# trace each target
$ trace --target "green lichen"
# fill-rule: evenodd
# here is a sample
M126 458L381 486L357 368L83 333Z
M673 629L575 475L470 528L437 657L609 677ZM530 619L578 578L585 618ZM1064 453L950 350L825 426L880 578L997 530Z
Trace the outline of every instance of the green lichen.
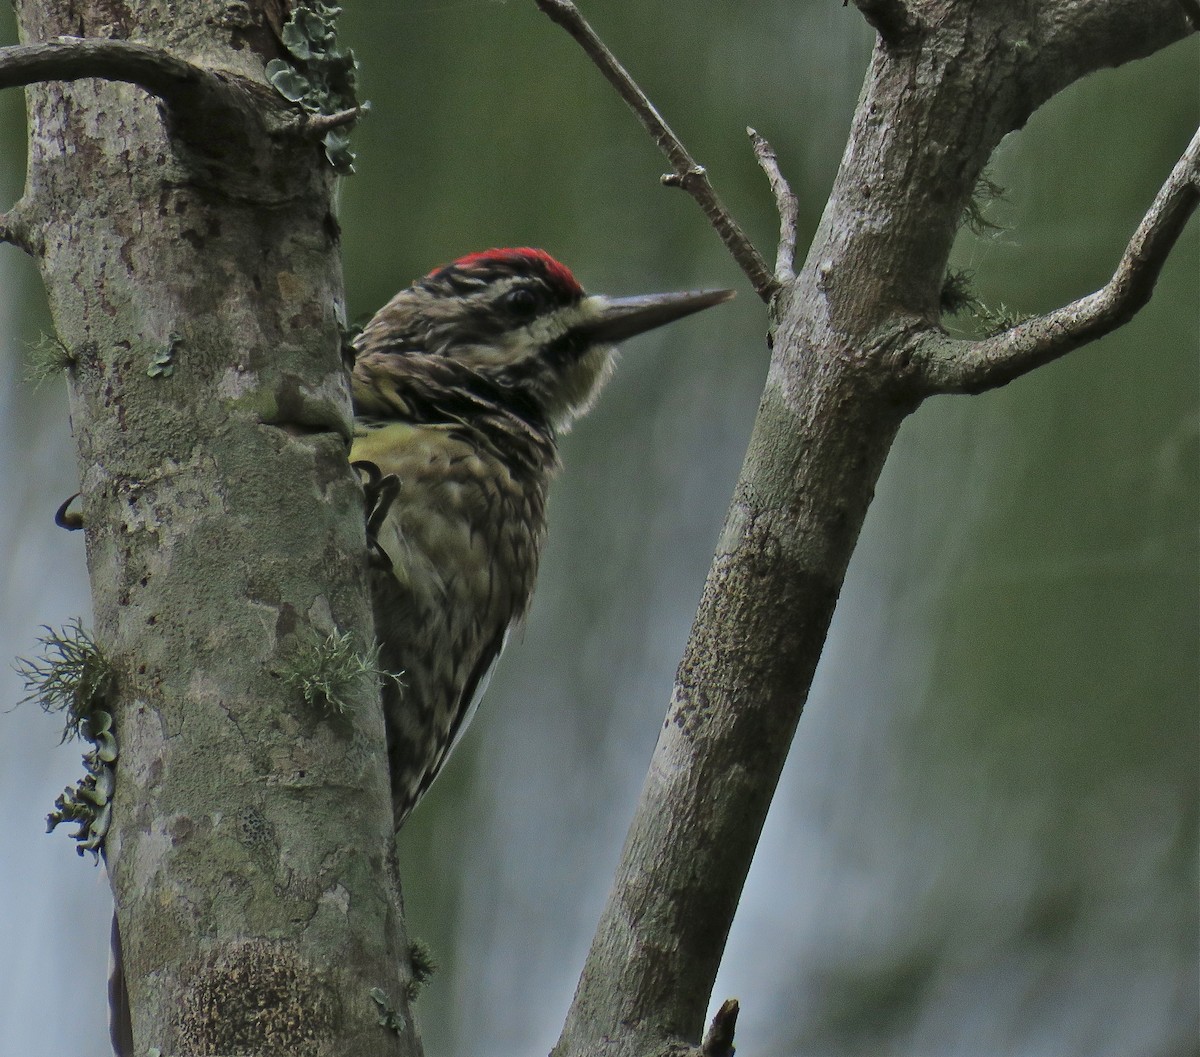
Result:
M376 987L370 990L369 995L381 1012L376 1023L399 1036L405 1030L407 1023L405 1018L392 1004L386 993L383 989Z
M181 336L175 333L171 333L168 338L168 344L154 353L147 371L148 377L159 377L168 378L173 375L175 368L175 355L182 341Z
M352 633L334 630L326 639L303 645L292 657L288 668L282 673L285 683L298 691L308 705L332 715L343 716L350 710L353 697L362 687L364 679L398 679L397 674L386 671L379 665L379 645L366 650L356 647Z
M60 823L77 823L78 829L71 835L81 856L87 850L98 856L109 827L118 748L108 703L112 688L114 669L76 618L57 631L44 626L45 635L37 639L42 652L34 658L18 658L14 666L27 694L19 703L36 702L46 713L60 713L64 718L62 741L78 738L92 746L83 755L84 775L73 788L68 786L55 802L55 809L47 817L47 832L52 832Z
M296 5L291 17L280 30L280 38L291 60L273 59L266 65L265 72L268 81L281 96L312 114L328 116L357 108L356 73L358 65L351 50L340 48L337 41L336 20L342 8L319 0ZM322 140L327 158L335 170L341 173L353 173L355 156L350 147L349 134L345 126L327 130ZM365 111L368 105L364 103L360 110Z

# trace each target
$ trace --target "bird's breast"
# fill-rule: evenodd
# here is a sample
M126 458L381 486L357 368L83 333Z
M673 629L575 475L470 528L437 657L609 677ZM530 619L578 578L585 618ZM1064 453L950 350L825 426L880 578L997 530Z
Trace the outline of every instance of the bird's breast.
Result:
M399 493L378 535L378 542L390 558L397 581L421 603L462 607L480 617L523 614L531 592L544 530L544 481L515 471L485 445L473 443L469 433L452 426L395 422L380 426L358 427L350 459L373 462L383 474L394 474L400 482Z

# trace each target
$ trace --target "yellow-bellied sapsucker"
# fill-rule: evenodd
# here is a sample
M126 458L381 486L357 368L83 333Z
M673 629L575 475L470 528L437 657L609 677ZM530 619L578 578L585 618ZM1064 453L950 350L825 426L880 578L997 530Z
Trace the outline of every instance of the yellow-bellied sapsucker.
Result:
M353 386L356 422L351 458L367 475L368 531L375 556L372 589L382 666L401 678L384 682L384 701L395 824L399 827L432 782L467 723L511 631L528 609L543 541L547 485L559 467L556 437L589 407L613 368L615 343L729 299L733 291L721 290L619 298L587 295L568 269L543 251L519 247L472 254L436 270L396 296L371 320L356 341Z

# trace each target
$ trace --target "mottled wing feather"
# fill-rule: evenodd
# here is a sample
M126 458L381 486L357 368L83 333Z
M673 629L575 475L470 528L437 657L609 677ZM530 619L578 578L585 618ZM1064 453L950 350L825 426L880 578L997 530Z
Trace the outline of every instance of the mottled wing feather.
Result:
M393 474L400 480L399 492L377 532L376 542L387 558L387 567L372 569L372 593L383 667L400 673L400 682L390 681L383 688L396 825L401 824L436 777L471 716L511 627L523 617L531 595L544 525L544 475L525 477L460 424L358 421L351 459L373 462L383 474Z
M506 629L503 633L485 647L463 686L463 692L450 710L450 723L437 755L429 760L427 769L420 779L411 806L406 808L405 815L421 799L431 786L472 721L507 643L511 629ZM398 817L397 826L404 820Z

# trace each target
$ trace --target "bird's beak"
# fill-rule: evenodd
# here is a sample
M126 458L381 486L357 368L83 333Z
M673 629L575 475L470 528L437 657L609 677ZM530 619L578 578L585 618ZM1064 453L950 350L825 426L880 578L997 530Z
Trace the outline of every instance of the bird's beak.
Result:
M735 291L727 289L658 294L619 298L595 297L600 309L597 316L575 329L584 333L590 344L615 344L634 336L729 300L735 295Z

